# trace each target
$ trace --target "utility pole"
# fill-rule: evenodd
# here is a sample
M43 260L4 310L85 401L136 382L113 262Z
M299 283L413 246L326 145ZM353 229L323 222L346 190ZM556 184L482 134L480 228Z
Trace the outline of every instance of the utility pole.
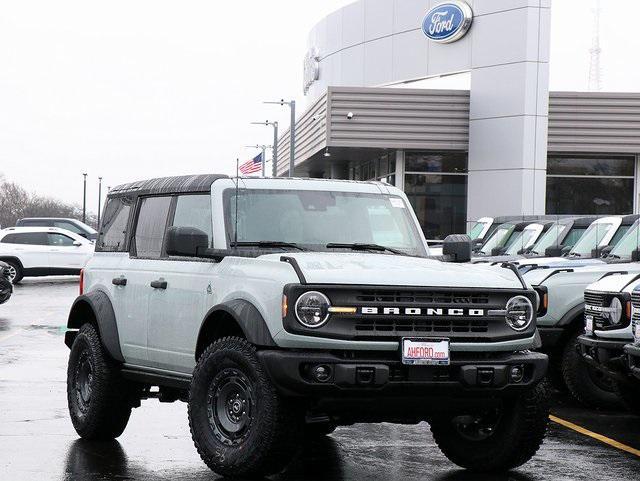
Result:
M290 108L290 153L289 170L288 174L290 178L294 176L295 158L295 106L296 104L295 99L287 102L282 99L278 102L272 102L270 101L262 103L269 104L275 104L283 106L287 104Z
M277 177L278 150L278 121L271 122L267 120L263 122L251 122L251 124L256 125L264 125L269 126L269 125L273 127L274 134L272 150L272 177Z
M254 148L261 149L262 153L261 161L262 172L261 174L263 178L264 177L266 176L266 149L273 148L272 146L268 145L247 145L246 148Z
M99 177L99 187L98 200L97 227L98 231L100 229L101 211L101 201L102 181L102 177Z
M87 173L82 173L84 179L83 182L83 212L82 219L83 223L86 223L86 197L87 177Z

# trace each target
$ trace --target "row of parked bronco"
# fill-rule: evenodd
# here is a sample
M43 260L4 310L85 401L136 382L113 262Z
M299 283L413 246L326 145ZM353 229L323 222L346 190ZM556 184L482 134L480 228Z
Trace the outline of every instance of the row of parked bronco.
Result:
M218 474L240 478L268 476L284 469L307 440L328 434L341 425L383 422L414 424L427 421L439 449L455 464L474 471L504 472L524 464L535 455L545 436L549 410L546 377L551 360L551 373L584 402L601 407L633 393L628 358L635 350L621 346L631 330L634 272L640 272L637 217L581 218L482 219L472 230L476 253L468 236L454 235L445 239L440 257L433 254L405 192L383 183L309 179L230 178L223 175L198 175L148 180L114 187L109 192L95 249L80 278L80 294L71 308L64 340L70 350L67 387L70 420L82 438L103 440L118 437L125 429L132 411L146 399L187 402L192 439L203 461ZM588 292L589 337L584 336L584 287L599 280ZM599 342L616 338L618 353Z
M542 350L550 356L549 376L560 389L566 390L582 404L596 408L617 408L621 403L634 412L640 411L640 349L636 344L640 343L640 267L638 251L640 244L640 223L638 215L604 217L538 216L482 218L469 230L475 248L471 263L509 262L515 264L527 283L537 291L540 298L537 321L542 341Z

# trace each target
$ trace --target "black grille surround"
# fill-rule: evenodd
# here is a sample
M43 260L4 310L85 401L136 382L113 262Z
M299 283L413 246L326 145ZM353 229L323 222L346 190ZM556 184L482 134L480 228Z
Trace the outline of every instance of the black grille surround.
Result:
M610 330L618 330L628 327L631 321L625 314L626 307L625 305L630 299L633 305L633 295L625 292L613 292L591 291L585 290L584 294L585 308L585 315L592 315L594 329L605 331ZM618 324L612 324L609 318L603 312L598 310L598 308L608 308L611 302L614 297L619 297L623 307L623 312L621 320ZM640 293L638 293L637 300L637 304L640 308Z
M523 331L515 331L506 324L504 315L500 313L489 315L489 311L503 311L509 298L519 295L527 297L535 309L537 298L534 290L514 289L460 289L427 287L311 285L290 284L285 286L284 293L287 297L288 311L283 321L285 330L289 333L308 336L357 341L400 341L403 337L448 338L453 342L497 342L529 338L535 334L535 320ZM328 297L332 306L359 308L356 314L331 314L327 323L319 328L306 328L297 321L295 314L295 304L298 297L306 291L320 291ZM378 308L378 314L363 313L361 308ZM420 310L421 314L406 314L406 309ZM397 308L400 312L383 313L385 308L392 309ZM459 315L448 315L452 311Z

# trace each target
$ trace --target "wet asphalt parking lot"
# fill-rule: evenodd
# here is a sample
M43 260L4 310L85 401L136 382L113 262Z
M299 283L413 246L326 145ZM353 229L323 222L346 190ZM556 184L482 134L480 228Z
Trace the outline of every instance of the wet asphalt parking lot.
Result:
M105 443L87 442L79 439L72 427L67 413L65 383L68 350L62 341L68 310L77 293L77 278L27 279L15 289L14 296L0 308L0 480L200 480L217 478L200 460L193 446L187 424L186 405L182 403L161 404L154 400L143 401L142 407L135 410L124 434L116 441ZM618 412L598 412L579 408L558 394L554 399L554 421L550 423L547 439L535 458L524 466L504 476L473 475L452 465L438 450L425 423L415 426L383 425L359 425L341 428L327 438L304 447L303 452L286 471L271 479L286 480L524 480L627 480L640 479L640 418ZM596 439L597 435L605 436L604 442Z

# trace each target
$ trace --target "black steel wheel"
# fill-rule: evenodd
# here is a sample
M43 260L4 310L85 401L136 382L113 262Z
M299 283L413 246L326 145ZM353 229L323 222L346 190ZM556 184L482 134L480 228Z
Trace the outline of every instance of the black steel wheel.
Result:
M452 412L434 417L430 423L431 429L434 439L445 456L454 463L461 467L480 472L504 472L522 465L534 456L544 439L548 422L548 395L546 385L542 383L515 398L506 398L502 400L501 405L495 408L456 413Z
M241 443L248 434L252 423L252 410L256 408L251 383L245 375L237 369L230 368L224 370L217 374L210 384L207 403L208 416L210 425L216 437L223 443L232 446Z
M257 357L255 347L243 338L227 337L216 341L207 348L198 360L190 386L188 409L189 422L193 440L200 456L210 469L223 476L238 477L268 476L279 472L288 464L300 447L300 436L303 424L303 417L296 405L278 393Z

